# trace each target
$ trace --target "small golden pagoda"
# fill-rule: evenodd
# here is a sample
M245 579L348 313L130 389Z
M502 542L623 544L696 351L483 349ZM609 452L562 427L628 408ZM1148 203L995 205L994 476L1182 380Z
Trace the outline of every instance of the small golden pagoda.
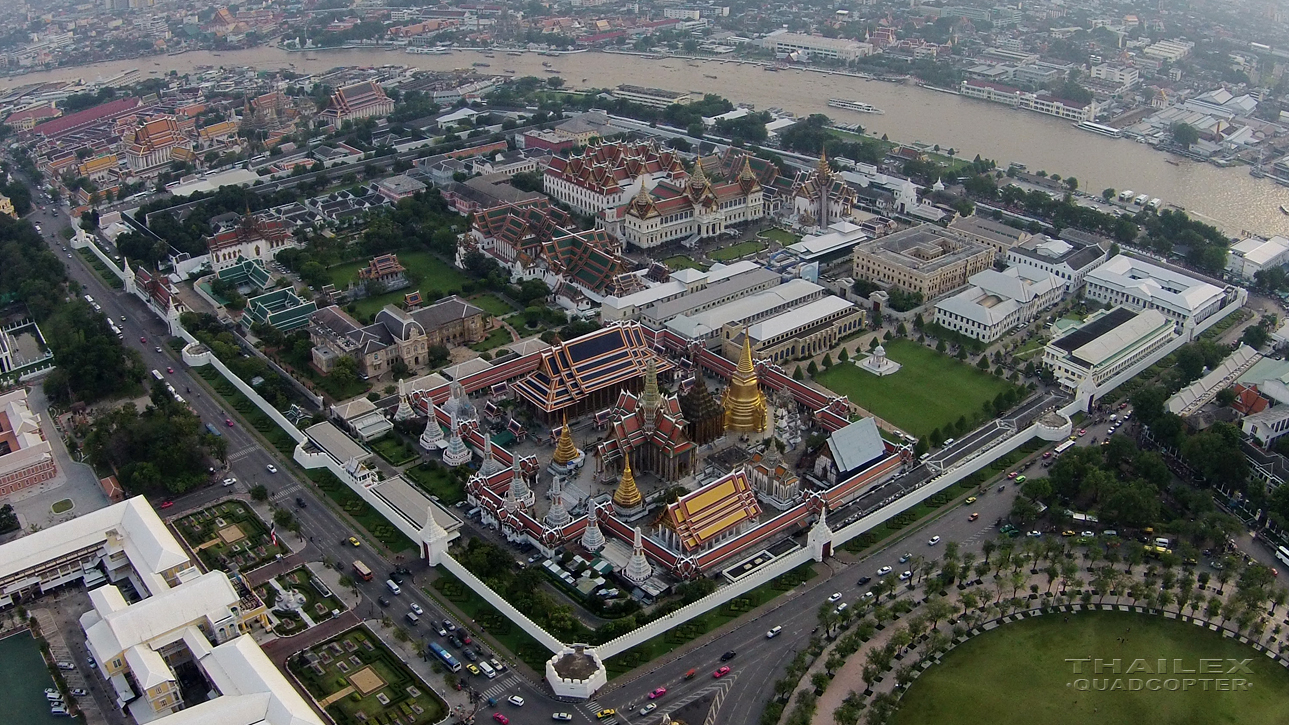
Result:
M722 406L724 413L724 427L727 432L744 433L760 433L766 431L768 415L766 400L758 385L758 380L752 358L749 335L745 329L743 336L743 345L737 367L723 395Z
M567 422L567 417L565 416L561 433L552 459L553 463L562 466L567 466L570 462L575 460L579 456L579 452L574 443L571 434L571 430Z
M643 502L643 498L636 485L630 465L630 456L625 456L624 461L624 467L622 477L612 499L617 509L622 510L630 510L639 508Z

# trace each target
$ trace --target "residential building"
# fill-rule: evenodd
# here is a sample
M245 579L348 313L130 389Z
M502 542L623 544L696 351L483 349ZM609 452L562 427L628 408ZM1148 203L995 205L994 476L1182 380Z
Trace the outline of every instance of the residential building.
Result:
M394 108L394 101L387 96L379 84L374 82L365 82L339 88L332 95L328 106L317 117L329 126L339 126L348 120L359 120L370 117L390 115Z
M763 47L770 49L778 55L788 55L799 53L814 57L824 58L846 62L852 62L873 53L875 48L869 43L840 38L831 38L793 33L780 29L766 35L760 42Z
M0 214L4 214L17 220L18 216L14 207L11 199L7 196L0 194Z
M1281 236L1274 236L1269 239L1253 237L1240 241L1230 248L1226 269L1230 273L1248 280L1252 281L1258 272L1282 266L1289 260L1289 239Z
M131 170L137 173L167 164L176 159L176 151L192 151L193 142L181 132L178 122L172 116L164 116L150 120L129 134L124 144L126 149L126 160Z
M993 247L998 258L1006 258L1011 248L1030 239L1033 235L1026 231L975 214L968 216L958 216L946 227L950 233L965 239Z
M1045 348L1043 364L1051 370L1062 387L1072 391L1087 383L1099 385L1137 364L1165 346L1176 337L1177 323L1154 308L1135 312L1122 306L1093 313L1082 325L1051 341Z
M1105 261L1107 252L1094 242L1074 239L1055 239L1039 234L1026 239L1008 249L1006 259L1009 265L1027 267L1051 274L1063 281L1066 293L1073 293L1082 287L1087 274Z
M425 369L429 363L428 349L433 345L450 347L480 342L488 333L487 316L483 310L454 295L423 308L407 311L389 304L377 314L372 325L361 326L335 305L319 310L311 316L309 332L314 346L312 357L315 365L324 372L329 372L340 356L354 357L361 375L376 377L389 371L396 361L400 361L414 372Z
M864 312L850 301L830 295L746 327L736 324L727 324L723 330L723 356L732 359L738 359L746 334L754 357L780 363L793 359L812 356L831 349L838 340L863 328L865 317Z
M992 342L1016 327L1030 323L1043 311L1061 299L1065 288L1064 283L1052 274L1031 267L1013 266L1002 272L991 269L983 270L970 277L968 289L936 303L935 322L943 327L987 343Z
M688 105L693 99L693 95L687 91L675 91L631 85L619 85L611 94L616 97L635 103L656 108L665 108L671 105Z
M1194 48L1195 44L1189 41L1169 40L1163 40L1150 45L1142 50L1143 54L1149 57L1169 62L1176 62L1189 56Z
M1136 85L1140 81L1139 69L1128 66L1120 66L1103 63L1092 66L1090 73L1090 77L1095 80L1100 80L1117 87L1119 91L1126 90Z
M58 474L51 446L46 439L40 424L40 416L28 407L26 389L19 388L0 396L0 498L52 479Z
M391 201L396 203L404 198L408 198L425 189L427 185L422 182L405 175L400 174L377 181L375 185L378 193Z
M1277 405L1246 417L1241 422L1241 429L1245 434L1250 436L1264 446L1269 446L1282 436L1289 431L1289 405Z
M922 294L924 299L930 300L966 285L971 276L992 266L995 253L992 247L957 237L934 225L925 224L860 244L854 251L853 277Z
M623 207L606 209L602 213L603 223L609 230L625 242L642 249L651 249L675 241L691 244L701 239L716 237L726 232L729 227L762 218L766 213L762 188L755 175L746 164L738 177L729 181L714 183L706 177L702 163L696 163L693 172L683 185L667 180L658 181L651 192L643 178L634 199Z
M242 216L238 224L222 229L206 239L211 261L211 267L215 272L252 260L264 263L272 261L281 250L300 246L285 221L262 218L249 213Z
M620 207L637 194L642 186L654 187L661 180L683 181L688 175L677 153L669 149L661 148L652 142L617 142L608 144L596 144L566 158L553 158L542 179L545 193L580 213L595 215L606 209Z
M1086 298L1112 305L1121 305L1140 310L1156 309L1170 319L1188 325L1201 322L1219 310L1226 300L1226 292L1221 288L1177 271L1122 254L1119 254L1087 274Z

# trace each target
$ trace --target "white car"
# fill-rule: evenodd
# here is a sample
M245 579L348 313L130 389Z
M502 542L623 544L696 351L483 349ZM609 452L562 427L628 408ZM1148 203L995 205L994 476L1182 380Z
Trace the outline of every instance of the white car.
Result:
M934 546L941 542L941 537L937 535L931 538L928 542L928 546Z
M909 561L912 557L912 553L904 553L898 560L899 563L905 563Z
M229 487L234 485L237 482L235 477L224 478L222 484L225 487Z
M780 634L782 630L782 626L776 626L766 632L766 638L773 638Z
M570 721L573 719L571 714L563 712L557 712L552 714L552 719L558 721Z
M508 698L509 703L518 707L522 707L525 701L521 696L517 695L513 695Z
M414 602L410 603L410 609L419 616L424 616L424 611L420 605Z
M912 578L912 571L906 570L899 575L899 581L906 581Z
M874 591L869 591L864 593L860 600L866 601L875 597Z
M877 576L880 577L887 575L893 571L893 567L888 565L880 568L877 572Z
M267 464L266 468L267 468L268 472L272 474L276 474L279 470L272 464Z
M835 602L842 598L842 592L835 592L828 598L828 602Z
M655 710L658 706L656 702L650 702L640 709L639 712L640 715L647 715Z

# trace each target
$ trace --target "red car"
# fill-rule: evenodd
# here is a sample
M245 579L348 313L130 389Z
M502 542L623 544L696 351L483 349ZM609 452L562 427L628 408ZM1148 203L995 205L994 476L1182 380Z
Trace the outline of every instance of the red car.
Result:
M146 337L140 337L140 342L146 344L147 342L147 341Z
M648 694L649 699L656 699L666 694L667 691L665 687L659 687Z
M494 713L493 718L494 720L502 725L508 725L509 719L504 715L500 713Z
M167 367L167 373L173 374L175 372L174 371L173 367Z
M730 672L730 667L726 666L722 666L713 673L713 677L718 679L722 677Z
M232 422L231 418L226 418L226 424L229 428L234 426L233 420Z
M167 499L160 504L160 509L166 509L172 507L175 503L171 500Z

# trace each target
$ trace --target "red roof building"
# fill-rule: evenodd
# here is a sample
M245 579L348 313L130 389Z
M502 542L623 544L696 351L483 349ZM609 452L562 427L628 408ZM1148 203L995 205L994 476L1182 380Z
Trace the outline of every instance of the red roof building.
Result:
M217 272L240 263L240 260L256 260L265 263L273 260L278 252L286 248L297 246L297 242L284 221L276 220L264 220L247 213L237 226L218 232L206 240L210 254L212 269Z
M340 126L345 120L358 120L371 117L388 115L394 110L394 101L387 96L379 84L372 82L364 82L338 89L333 93L328 106L318 117L330 126Z
M130 97L116 100L38 124L32 129L33 133L50 139L108 120L129 114L140 105L139 98Z
M552 159L544 175L544 192L579 212L589 214L597 214L604 210L621 206L638 191L643 179L651 186L661 180L683 180L688 176L678 154L670 149L661 148L652 142L617 142L604 144L596 144L568 157Z

